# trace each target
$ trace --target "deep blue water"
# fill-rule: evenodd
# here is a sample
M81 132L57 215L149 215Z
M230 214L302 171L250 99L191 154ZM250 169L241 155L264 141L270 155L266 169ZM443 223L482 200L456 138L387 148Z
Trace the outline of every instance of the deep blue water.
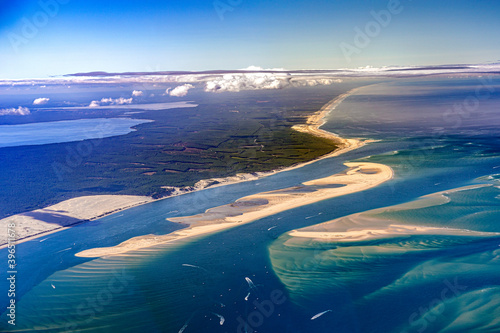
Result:
M454 105L470 99L482 84L476 79L459 80L403 81L370 87L347 99L333 112L324 128L345 136L372 138L382 140L349 153L255 181L205 190L140 206L36 240L19 245L17 330L53 332L236 332L495 332L498 318L498 237L470 238L457 236L409 237L371 244L351 244L343 249L348 257L338 256L338 245L310 242L295 246L286 243L288 231L375 209L407 203L429 194L473 184L492 184L490 193L480 190L457 192L449 206L439 204L436 208L383 216L405 223L493 232L500 232L496 223L495 178L486 177L498 173L500 144L495 112L500 104L500 84L498 80L485 87L491 92L478 100L478 106L458 115L443 117ZM137 235L172 232L180 226L166 221L166 217L195 214L253 193L292 186L341 171L343 161L361 159L391 165L397 174L393 180L370 190L324 201L271 216L252 223L177 245L165 245L112 257L91 260L73 257L76 252L93 247L114 245ZM443 301L441 294L448 286L445 281L468 289L458 290ZM472 207L491 207L489 215L476 214ZM4 307L8 299L2 292L0 299ZM6 282L1 279L0 290L7 290ZM313 315L331 310L312 321ZM408 252L406 256L396 255L400 249ZM0 250L0 256L6 257L6 250ZM225 319L222 326L219 315Z

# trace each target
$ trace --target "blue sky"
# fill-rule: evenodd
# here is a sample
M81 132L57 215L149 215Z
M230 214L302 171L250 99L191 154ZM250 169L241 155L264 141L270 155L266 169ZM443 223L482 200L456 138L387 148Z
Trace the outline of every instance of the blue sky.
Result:
M0 2L0 79L45 77L77 72L98 71L206 70L213 69L238 69L253 65L269 68L303 69L352 68L363 66L446 64L499 61L500 55L500 0L478 0L474 1L454 0L431 1L423 0L401 0L396 13L391 14L390 21L383 26L376 22L371 13L387 10L390 1L370 0L312 0L308 1L286 0L215 0L140 1L90 0L13 0ZM355 44L356 28L365 33L367 25L374 29L365 44ZM218 3L218 11L213 4Z

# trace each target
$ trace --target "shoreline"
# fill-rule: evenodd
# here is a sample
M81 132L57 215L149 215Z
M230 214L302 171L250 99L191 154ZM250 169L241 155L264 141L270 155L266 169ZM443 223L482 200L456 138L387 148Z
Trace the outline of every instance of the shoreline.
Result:
M341 231L299 231L302 229L296 229L287 233L288 236L298 238L312 239L320 241L344 243L355 242L361 242L371 240L383 239L393 237L406 237L410 235L425 235L478 236L491 236L492 234L499 235L500 233L485 232L473 231L465 229L450 228L444 227L434 227L414 225L389 224L383 227L375 227L372 229L367 229L357 230L360 229ZM333 223L337 220L332 220L321 224Z
M235 174L237 175L221 178L211 178L198 181L194 186L179 188L181 187L163 186L174 190L171 195L157 199L153 199L150 197L143 197L142 201L124 205L119 205L110 210L95 212L77 220L73 221L76 215L74 211L67 211L67 222L63 222L65 225L55 225L39 220L32 218L31 222L38 231L33 233L28 233L15 241L18 244L48 235L68 228L77 225L94 220L131 208L148 203L165 199L206 189L260 179L272 175L282 172L297 169L320 160L340 155L349 151L357 149L372 141L368 140L363 141L356 139L345 139L319 128L326 123L325 117L332 111L345 99L366 86L362 86L350 90L336 97L326 104L320 109L308 117L305 124L292 126L292 129L301 132L328 139L333 141L339 146L334 151L316 158L312 160L287 167L274 170L249 174ZM133 197L126 195L97 195L95 196L85 196L73 198L44 208L13 215L0 220L0 225L6 224L23 218L30 214L45 210L52 211L54 206L63 205L67 205L71 202L77 202L77 206L84 203L90 198L114 197L116 202L125 197ZM7 240L0 239L0 249L7 247ZM217 185L212 183L217 181Z
M368 143L376 142L378 140L361 140L354 138L349 139L343 138L333 133L320 129L326 122L325 118L332 111L344 100L357 91L368 86L354 88L336 97L323 106L321 109L315 112L307 118L306 123L302 125L295 125L291 127L293 130L319 137L325 138L335 142L339 146L331 152L308 161L285 167L269 171L265 171L252 173L244 173L222 178L211 178L198 181L189 191L183 188L168 186L164 186L164 188L174 189L174 194L155 200L161 200L171 197L198 191L208 188L212 188L255 180L282 172L293 170L316 162L320 160L340 155L349 151L357 149ZM211 185L215 180L217 184Z
M451 201L447 194L487 187L494 186L493 184L473 184L437 192L421 196L412 201L355 213L337 218L317 224L296 229L290 231L285 234L292 238L312 239L319 241L340 243L359 242L395 237L405 237L413 235L441 235L464 236L485 236L500 235L500 233L481 231L477 231L461 228L455 228L447 226L439 226L419 225L415 223L404 224L402 220L381 217L376 215L381 213L414 210L425 208L441 206L447 204Z
M393 178L393 170L388 166L381 164L365 162L345 163L348 169L343 172L322 178L305 182L298 186L250 195L239 199L230 204L211 208L201 214L190 216L167 218L168 221L189 225L188 227L165 235L147 235L135 237L125 241L115 246L89 249L74 254L78 257L84 257L91 258L122 254L128 252L165 244L188 238L207 235L213 232L227 229L252 222L282 212L332 198L362 191L379 185Z
M13 215L0 220L0 226L6 226L12 222L15 226L16 234L17 238L14 243L18 244L44 236L87 222L91 221L134 207L155 201L154 199L144 196L122 195L96 195L94 196L86 196L69 199L47 207L23 213ZM4 238L0 236L0 249L7 247L8 243L7 234Z

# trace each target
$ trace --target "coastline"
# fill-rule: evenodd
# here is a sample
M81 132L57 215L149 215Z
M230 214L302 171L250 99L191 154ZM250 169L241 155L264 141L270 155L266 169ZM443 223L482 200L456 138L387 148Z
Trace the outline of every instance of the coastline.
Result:
M326 122L325 117L340 104L343 100L364 87L365 86L352 89L336 97L326 104L318 111L309 116L304 125L293 125L292 129L301 132L328 139L338 144L338 148L329 153L309 161L283 168L265 172L260 172L249 174L240 174L223 178L212 178L198 181L194 186L184 188L164 186L173 190L171 195L157 199L145 197L122 195L101 195L76 197L51 206L10 216L0 220L0 226L15 222L17 230L22 226L22 232L17 231L17 238L16 243L20 243L41 237L83 223L97 219L129 208L156 201L205 189L228 185L242 182L255 180L281 172L297 169L320 160L336 156L361 147L372 141L368 140L363 141L356 139L344 139L335 134L319 129ZM30 216L53 211L64 210L66 219L62 217L57 224L47 222ZM88 206L88 201L101 201L107 198L108 209L93 209ZM85 206L86 215L82 217L79 213L80 207L72 211L71 206L76 207ZM133 202L121 203L126 197L138 197L137 201ZM0 249L7 247L7 239L0 238ZM57 207L66 207L63 210Z
M40 209L10 216L0 220L0 226L6 229L9 224L14 223L17 237L16 242L17 244L56 232L63 230L76 225L90 221L133 207L154 201L154 199L144 196L122 195L94 195L74 198ZM6 234L0 234L0 249L7 247L8 239Z
M245 224L285 211L336 197L361 191L374 187L393 178L393 170L388 166L376 163L360 162L344 163L348 167L346 171L323 178L317 179L302 183L302 185L273 191L259 193L241 198L230 204L211 208L200 214L191 216L168 218L169 221L188 225L188 227L165 235L148 235L135 237L123 242L116 246L90 249L77 253L77 257L99 257L122 254L127 252L164 244L188 238L199 236Z
M343 138L333 133L320 129L326 122L325 118L344 100L357 91L368 86L364 86L352 89L336 97L326 104L320 109L307 118L306 123L302 125L293 125L292 129L299 132L306 133L319 137L325 138L335 142L339 147L331 152L306 162L298 163L294 165L269 171L259 172L248 174L235 174L237 175L221 178L211 178L198 181L191 189L187 189L176 187L165 186L164 188L169 188L175 191L169 196L158 199L156 200L161 200L170 197L189 193L205 189L209 187L211 188L249 181L255 180L282 172L293 170L316 162L323 159L337 156L352 150L358 149L368 143L376 142L376 140L362 140L353 138L349 139ZM218 184L209 185L215 181Z
M450 203L451 199L446 195L452 193L471 190L493 186L493 184L474 184L446 190L433 193L419 197L413 201L356 213L302 228L289 231L287 235L293 238L313 239L317 241L342 243L357 242L395 237L407 237L411 235L440 235L463 236L485 236L500 235L500 233L477 231L466 229L455 228L448 226L442 226L438 227L426 225L420 225L413 223L405 224L400 220L393 220L376 215L385 212L393 212L414 210L437 207Z

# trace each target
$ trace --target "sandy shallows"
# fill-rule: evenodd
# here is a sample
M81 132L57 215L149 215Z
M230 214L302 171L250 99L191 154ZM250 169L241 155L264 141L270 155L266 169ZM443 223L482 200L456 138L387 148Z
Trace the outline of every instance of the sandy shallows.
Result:
M349 168L344 172L327 177L306 182L299 186L268 192L264 192L241 198L230 204L208 209L205 213L192 216L169 218L170 221L188 225L187 228L165 235L148 235L135 237L113 247L91 249L80 252L76 256L85 257L98 257L118 254L188 238L204 235L250 222L291 209L311 204L320 201L372 188L392 178L394 173L391 168L386 165L362 162L344 164Z

